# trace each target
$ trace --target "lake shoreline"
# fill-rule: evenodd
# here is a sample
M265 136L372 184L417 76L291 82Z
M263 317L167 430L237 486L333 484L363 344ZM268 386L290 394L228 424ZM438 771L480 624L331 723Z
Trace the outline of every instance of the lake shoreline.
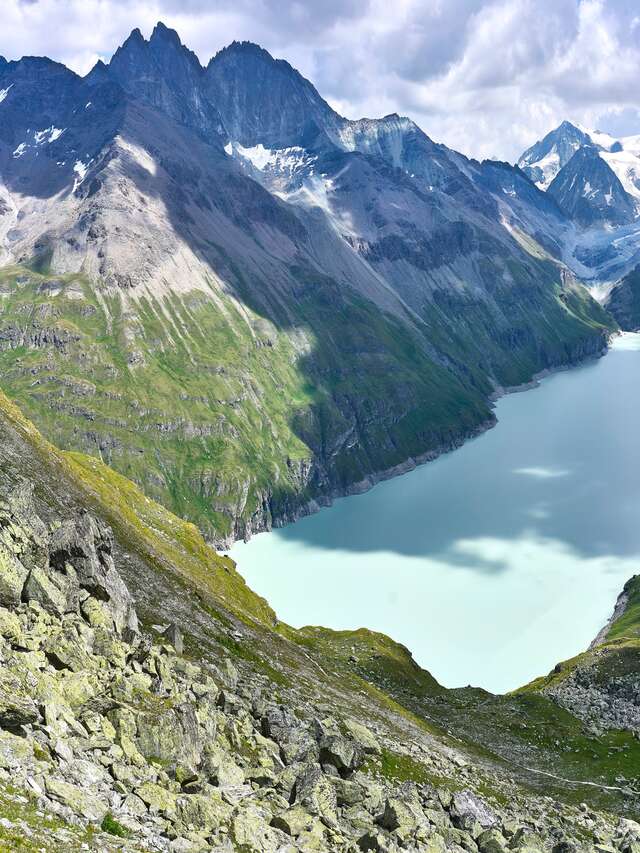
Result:
M627 429L624 440L617 427L633 421L629 400L640 368L640 335L626 343L612 336L608 346L589 358L540 372L526 384L496 389L493 400L502 430L491 430L485 439L408 478L398 478L356 501L333 507L300 525L247 545L240 543L230 552L247 583L272 603L279 617L292 626L325 625L335 631L349 631L365 625L412 650L415 661L449 689L473 683L497 695L516 690L597 642L626 580L637 572L640 537L619 512L609 512L597 502L603 482L611 482L635 502L640 495L640 453ZM540 392L499 404L500 400L537 386ZM454 621L461 627L455 644L449 642L449 627ZM616 357L617 350L636 350L635 357ZM602 442L604 434L615 440Z
M217 549L226 552L237 542L248 542L255 536L288 526L333 505L337 500L367 493L378 484L403 475L459 449L469 442L479 437L498 424L498 418L494 415L479 424L472 430L460 433L450 441L381 471L373 472L363 479L345 488L336 488L328 493L301 504L294 510L262 526L246 528L242 536L231 536L224 540L212 543ZM539 371L528 381L514 386L498 386L487 399L492 411L499 399L505 396L519 393L539 387L542 380L557 373L566 372L592 361L596 361L608 354L610 347L610 341L621 333L613 332L608 336L606 345L597 352L589 354L572 361Z

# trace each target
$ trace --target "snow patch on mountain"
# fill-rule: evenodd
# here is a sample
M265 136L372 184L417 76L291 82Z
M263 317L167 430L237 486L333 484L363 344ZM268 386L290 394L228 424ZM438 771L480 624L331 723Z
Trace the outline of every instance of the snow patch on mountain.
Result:
M318 158L308 154L304 148L297 146L281 149L270 149L260 144L250 147L244 147L238 143L230 142L225 146L225 152L251 164L256 169L261 172L268 171L281 174L293 175L296 171L311 164Z
M36 145L47 144L54 142L63 134L66 128L58 128L52 125L50 127L40 131L34 131L34 141Z
M0 103L2 103L6 98L10 90L14 84L10 84L7 88L1 89L0 90Z
M72 192L75 192L77 188L81 185L85 178L89 164L85 164L80 160L78 160L74 163L73 170L76 175L73 186Z
M640 152L635 153L631 150L625 150L624 141L622 141L623 151L607 152L601 152L600 156L607 163L617 176L624 188L626 192L635 198L640 200Z
M594 145L599 148L608 151L618 143L618 139L602 131L590 129L580 124L576 124L576 127L589 137Z
M560 169L560 159L558 151L554 150L536 163L531 164L541 170L542 175L540 179L534 182L541 189L546 189Z
M396 114L392 114L381 119L363 119L345 122L338 130L337 137L338 144L347 151L360 151L366 154L380 154L384 151L395 167L401 167L403 163L403 157L406 134L416 128L415 124L409 119Z

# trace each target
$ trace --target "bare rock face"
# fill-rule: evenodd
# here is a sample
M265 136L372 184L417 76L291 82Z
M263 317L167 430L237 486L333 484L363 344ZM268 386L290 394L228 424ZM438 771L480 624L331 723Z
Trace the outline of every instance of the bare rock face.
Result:
M138 633L138 623L131 595L115 567L112 555L113 537L110 529L87 513L65 521L50 533L35 511L33 500L33 486L25 482L18 485L0 507L0 602L6 606L16 605L22 601L34 601L46 611L57 616L79 612L81 602L85 611L92 606L86 603L90 596L99 601L108 615L117 634L133 637Z
M120 575L116 571L112 555L113 537L111 530L100 523L87 512L78 518L65 522L52 533L50 544L50 565L62 573L70 567L74 570L79 587L99 599L105 602L113 618L116 630L120 634L126 632L137 633L137 619L130 594Z

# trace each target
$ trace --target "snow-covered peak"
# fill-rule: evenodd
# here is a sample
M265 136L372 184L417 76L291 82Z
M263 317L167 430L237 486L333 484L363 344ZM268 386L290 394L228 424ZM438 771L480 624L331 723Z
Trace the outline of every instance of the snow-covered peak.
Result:
M586 130L569 122L565 121L558 127L525 151L518 161L518 165L534 182L541 189L546 190L559 172L581 146L593 144L591 138Z
M589 137L593 145L602 150L607 151L619 146L620 142L617 138L598 130L591 129L579 124L575 125L587 136Z
M632 158L640 158L640 135L625 137L615 137L603 131L591 129L580 124L565 121L524 153L517 163L537 185L541 189L546 190L559 171L564 167L579 148L585 145L594 147L613 170L621 181L627 191L637 195L638 191L633 181L628 178Z

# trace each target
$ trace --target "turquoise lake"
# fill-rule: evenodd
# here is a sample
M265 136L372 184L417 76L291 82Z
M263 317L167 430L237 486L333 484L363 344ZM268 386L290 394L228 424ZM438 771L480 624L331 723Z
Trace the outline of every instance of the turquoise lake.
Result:
M234 545L230 553L250 586L268 599L281 619L296 627L311 624L340 629L366 627L386 633L409 648L418 662L448 688L472 684L502 693L521 685L584 649L609 617L624 582L640 570L640 335L626 334L616 339L606 357L544 379L537 388L501 398L496 405L497 426L455 451L398 478L378 484L369 493L337 500L334 505L297 523Z

